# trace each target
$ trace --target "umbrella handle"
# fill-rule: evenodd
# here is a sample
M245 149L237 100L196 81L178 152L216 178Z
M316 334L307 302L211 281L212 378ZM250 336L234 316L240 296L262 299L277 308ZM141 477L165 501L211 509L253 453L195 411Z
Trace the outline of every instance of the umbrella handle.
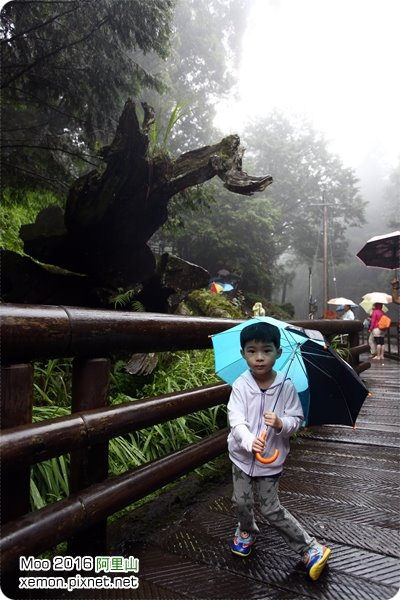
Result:
M273 453L270 457L263 457L260 452L256 452L255 454L255 458L260 462L263 464L269 464L273 462L278 458L279 454L279 450L275 449ZM263 431L260 436L263 440L264 442L267 436L267 432Z

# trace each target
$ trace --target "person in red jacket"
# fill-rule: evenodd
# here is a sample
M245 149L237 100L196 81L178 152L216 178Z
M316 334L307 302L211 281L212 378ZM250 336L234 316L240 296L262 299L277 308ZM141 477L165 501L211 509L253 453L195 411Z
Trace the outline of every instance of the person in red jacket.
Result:
M383 360L384 356L384 332L379 329L378 323L382 315L384 314L382 308L383 305L380 303L375 303L372 310L369 328L373 335L376 346L376 355L372 360Z

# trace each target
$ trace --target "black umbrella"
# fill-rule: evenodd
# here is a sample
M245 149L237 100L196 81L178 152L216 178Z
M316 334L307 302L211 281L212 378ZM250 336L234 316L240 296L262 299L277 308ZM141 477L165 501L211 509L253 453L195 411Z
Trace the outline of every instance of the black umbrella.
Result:
M307 425L332 424L354 425L364 401L368 394L368 390L354 370L331 348L316 346L311 340L306 342L300 347L308 377L310 401Z
M400 265L400 231L395 231L385 235L372 237L356 255L368 266L378 267L388 269L399 269Z

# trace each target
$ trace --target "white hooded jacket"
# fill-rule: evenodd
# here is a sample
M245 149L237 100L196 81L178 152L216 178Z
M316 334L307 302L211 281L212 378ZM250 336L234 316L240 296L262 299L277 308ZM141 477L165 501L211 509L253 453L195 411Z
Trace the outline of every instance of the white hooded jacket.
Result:
M247 370L233 383L230 398L228 404L228 419L231 430L228 436L228 449L230 458L234 464L247 474L251 476L268 476L280 473L290 448L289 443L290 436L298 430L304 418L299 397L291 381L285 378L283 373L277 372L274 382L265 392L261 391L251 372ZM270 456L275 449L279 449L279 456L273 463L263 464L256 460L252 448L253 439L259 436L266 428L263 415L266 411L273 411L281 418L283 426L279 433L272 427L267 427L267 438L263 456Z

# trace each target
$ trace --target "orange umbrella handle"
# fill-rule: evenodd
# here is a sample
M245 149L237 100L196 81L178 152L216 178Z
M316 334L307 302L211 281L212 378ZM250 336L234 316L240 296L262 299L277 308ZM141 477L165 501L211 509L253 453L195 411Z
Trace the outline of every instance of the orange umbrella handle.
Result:
M258 452L255 453L255 458L260 462L263 464L269 464L273 462L278 458L279 454L279 450L275 449L273 453L270 457L264 457ZM266 441L265 440L267 436L267 432L263 431L260 436L264 441Z

